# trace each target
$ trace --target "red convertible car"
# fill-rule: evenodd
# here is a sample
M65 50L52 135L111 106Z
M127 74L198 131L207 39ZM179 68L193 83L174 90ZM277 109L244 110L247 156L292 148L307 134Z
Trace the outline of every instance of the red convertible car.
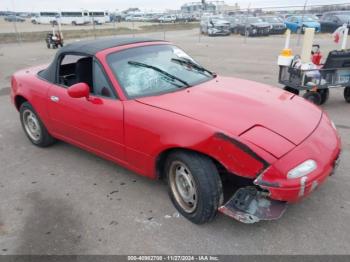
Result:
M22 125L27 136L34 145L41 147L50 146L58 139L78 146L152 179L163 179L167 181L171 200L177 209L184 217L197 224L211 221L218 211L246 223L279 218L284 211L288 202L295 202L310 194L333 173L340 155L340 140L334 125L327 115L314 105L291 93L261 84L245 80L218 76L200 65L179 48L169 42L139 38L114 38L91 41L82 41L67 45L59 50L51 64L22 70L12 75L12 100L19 112ZM231 190L229 184L236 186L236 190Z

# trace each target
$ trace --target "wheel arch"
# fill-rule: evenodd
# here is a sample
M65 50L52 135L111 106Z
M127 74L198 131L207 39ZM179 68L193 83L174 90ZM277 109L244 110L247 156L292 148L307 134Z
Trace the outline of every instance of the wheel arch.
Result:
M165 162L167 158L171 153L179 151L196 153L200 155L205 156L212 160L218 170L219 173L225 172L229 172L227 170L221 162L212 156L209 155L203 152L189 148L181 147L170 147L160 152L156 158L155 165L156 175L157 179L163 180L164 176L164 172L163 171L165 167Z
M17 110L19 111L20 107L23 103L28 102L28 99L22 95L16 95L14 99L15 105Z

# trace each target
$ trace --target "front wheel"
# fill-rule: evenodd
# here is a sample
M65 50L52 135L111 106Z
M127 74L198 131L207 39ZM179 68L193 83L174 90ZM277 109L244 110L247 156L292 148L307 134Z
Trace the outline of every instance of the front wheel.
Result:
M37 146L42 147L47 147L51 145L55 142L55 140L48 132L45 126L34 109L29 102L24 102L20 107L20 118L22 126L27 136L32 143Z
M305 27L303 26L304 27L299 27L297 30L298 35L299 34L303 34L305 31Z
M201 224L212 221L216 214L219 206L223 201L222 183L216 167L212 160L205 156L192 152L183 152L179 151L169 155L166 161L165 168L167 175L169 194L171 200L177 210L187 219L196 224Z
M346 102L349 103L350 103L350 87L345 87L344 92L344 97Z

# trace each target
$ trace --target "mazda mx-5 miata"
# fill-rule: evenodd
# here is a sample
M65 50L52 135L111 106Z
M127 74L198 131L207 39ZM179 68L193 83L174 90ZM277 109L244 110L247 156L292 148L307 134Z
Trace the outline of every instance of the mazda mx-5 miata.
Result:
M40 147L50 146L57 140L65 141L101 156L144 176L154 179L163 179L167 181L171 200L177 209L184 217L197 224L211 221L218 211L246 223L279 218L284 211L288 202L295 202L310 194L332 174L338 162L340 151L340 140L333 122L316 106L289 92L250 81L219 76L201 66L182 50L169 42L138 38L113 38L91 41L79 41L61 48L50 65L25 69L14 74L12 78L12 100L20 114L20 119L26 135L33 144Z

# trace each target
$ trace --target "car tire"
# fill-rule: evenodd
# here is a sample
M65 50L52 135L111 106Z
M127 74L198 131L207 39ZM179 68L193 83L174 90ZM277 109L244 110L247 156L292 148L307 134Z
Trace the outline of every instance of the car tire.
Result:
M286 86L283 88L286 92L287 91L296 95L299 95L300 91L299 93L299 90L288 86Z
M344 97L346 102L349 103L350 103L350 87L345 87L344 92Z
M39 147L47 147L53 144L57 140L51 136L47 130L45 126L32 106L29 102L25 102L21 104L19 111L20 113L20 118L23 129L27 136L30 141L35 145Z
M320 105L325 104L329 97L329 88L325 88L323 89L318 89L317 91L320 95L321 96L321 100Z
M165 164L165 171L167 175L167 179L170 198L175 207L182 215L193 223L198 224L206 223L212 221L216 214L218 207L223 203L223 193L221 180L217 168L211 159L207 157L194 152L188 152L178 151L169 155Z
M320 105L321 103L322 97L321 99L321 94L317 92L309 91L307 91L303 96L303 98L317 105Z
M299 34L304 34L305 30L305 27L303 26L298 28L296 33Z

